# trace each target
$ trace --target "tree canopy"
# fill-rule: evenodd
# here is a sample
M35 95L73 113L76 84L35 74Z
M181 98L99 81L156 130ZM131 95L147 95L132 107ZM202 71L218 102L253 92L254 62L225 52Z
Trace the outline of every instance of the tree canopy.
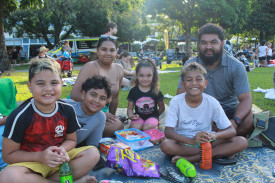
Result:
M174 19L181 23L186 39L186 49L188 53L190 53L191 45L191 32L192 28L197 28L208 22L218 23L225 28L231 28L233 33L233 27L235 32L238 32L244 24L245 20L249 6L249 1L247 0L240 1L238 0L227 1L227 0L214 1L208 0L194 0L190 1L184 0L174 0L170 1L154 0L148 0L148 8L151 12L153 8L157 12L156 14L162 13L168 15L170 19Z
M30 7L39 5L41 2L41 0L1 0L0 13L0 71L10 70L10 64L8 60L7 52L5 43L4 28L4 22L3 20L19 7L23 9L24 8L30 8Z

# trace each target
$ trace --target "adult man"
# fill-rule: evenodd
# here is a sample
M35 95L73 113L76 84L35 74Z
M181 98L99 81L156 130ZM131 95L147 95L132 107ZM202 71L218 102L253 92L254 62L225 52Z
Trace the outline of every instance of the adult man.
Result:
M251 110L252 104L252 99L250 89L246 72L241 62L230 56L223 53L224 41L224 32L223 28L217 25L209 23L201 27L199 31L198 38L199 39L198 46L198 51L199 55L186 63L195 62L201 63L207 71L207 77L208 83L207 87L204 92L214 97L219 101L223 108L227 116L236 130L238 135L245 136L249 136L254 129L253 122L253 114ZM180 80L178 88L177 94L184 92L184 89L180 86L181 80Z
M24 63L26 55L26 53L23 48L22 46L19 52L19 54L21 61L21 63Z

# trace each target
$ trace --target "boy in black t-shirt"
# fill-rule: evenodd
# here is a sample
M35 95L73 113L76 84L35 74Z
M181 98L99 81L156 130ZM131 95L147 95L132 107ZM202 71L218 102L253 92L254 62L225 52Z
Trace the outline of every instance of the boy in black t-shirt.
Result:
M0 182L59 182L58 168L63 162L68 161L72 171L73 179L80 182L96 182L95 177L87 175L90 170L95 166L99 159L99 154L97 149L92 146L86 146L79 148L75 148L76 144L76 131L80 126L77 120L74 109L71 105L58 100L61 94L62 83L60 65L54 60L46 58L40 59L33 59L29 71L29 80L27 83L29 89L33 96L33 98L27 100L12 112L8 117L3 136L3 158L5 162L9 164L0 174Z

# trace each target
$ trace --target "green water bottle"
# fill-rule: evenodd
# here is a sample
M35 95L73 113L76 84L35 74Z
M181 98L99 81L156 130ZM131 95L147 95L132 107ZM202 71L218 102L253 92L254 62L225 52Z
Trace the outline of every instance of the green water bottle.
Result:
M186 160L187 159L181 158L176 162L176 165L180 170L183 174L184 176L189 177L195 177L196 175L196 170L193 164Z
M59 170L60 183L73 183L72 171L70 169L68 162L64 162L64 163L60 165Z

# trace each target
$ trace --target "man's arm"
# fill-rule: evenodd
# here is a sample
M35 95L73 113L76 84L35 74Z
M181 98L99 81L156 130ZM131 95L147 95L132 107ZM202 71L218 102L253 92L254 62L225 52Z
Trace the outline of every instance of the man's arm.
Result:
M165 108L165 105L163 100L161 101L159 101L158 104L158 114L160 115L164 112Z
M229 127L223 130L217 131L219 132L213 133L211 134L211 138L212 140L219 139L228 139L234 137L236 135L236 131L234 127L231 124Z
M185 92L185 90L182 86L181 83L182 81L181 76L178 83L177 94L176 95L180 94Z
M242 120L244 120L247 115L251 112L252 104L252 100L251 93L249 92L245 92L247 93L244 93L238 96L239 103L237 107L235 112L234 117L237 117L241 119ZM230 120L234 127L237 127L237 125L235 121L236 120L231 119Z

